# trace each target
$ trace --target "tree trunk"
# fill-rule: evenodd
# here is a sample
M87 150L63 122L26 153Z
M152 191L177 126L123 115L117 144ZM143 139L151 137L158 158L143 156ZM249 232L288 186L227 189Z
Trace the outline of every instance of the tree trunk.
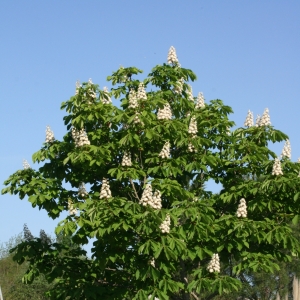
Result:
M185 287L187 287L188 283L187 274L184 262L185 261L181 260L180 263L181 268L180 275L182 283L184 283ZM190 296L189 293L185 292L184 291L182 296L183 296L182 300L190 300Z
M296 276L294 276L293 281L293 300L297 300L299 299L298 296L298 278L297 280Z
M280 296L278 292L276 294L276 300L280 300Z

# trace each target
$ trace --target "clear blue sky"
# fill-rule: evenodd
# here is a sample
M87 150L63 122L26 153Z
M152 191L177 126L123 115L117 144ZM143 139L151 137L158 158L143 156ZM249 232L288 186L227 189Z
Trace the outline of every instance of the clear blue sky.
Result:
M166 61L168 49L172 44L176 49L181 65L194 71L199 78L193 85L194 96L201 90L207 101L218 98L232 107L235 113L232 118L238 126L242 126L249 108L256 114L262 114L265 108L269 107L272 125L291 136L292 160L296 161L300 154L298 124L300 113L299 95L300 65L299 55L300 51L300 1L258 1L234 0L230 1L198 0L109 1L103 0L87 1L15 1L1 1L0 18L0 107L1 115L0 180L2 189L4 180L11 174L22 167L22 158L27 159L31 163L31 155L39 149L44 141L46 125L50 125L58 140L67 132L62 121L64 114L60 109L60 104L74 94L76 80L86 81L90 78L102 88L106 85L106 77L120 66L136 66L148 74L152 67ZM16 196L0 195L0 244L21 231L25 222L34 235L38 235L40 228L51 234L58 220L51 221L44 212L32 207L26 200L20 201ZM279 156L282 144L273 148Z

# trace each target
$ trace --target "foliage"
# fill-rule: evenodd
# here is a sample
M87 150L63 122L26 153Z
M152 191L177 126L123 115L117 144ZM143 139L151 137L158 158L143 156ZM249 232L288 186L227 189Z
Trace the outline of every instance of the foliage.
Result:
M24 279L31 283L38 274L44 274L47 280L56 284L49 294L52 299L146 299L196 299L206 295L225 294L243 287L237 277L244 272L272 272L279 269L278 261L290 261L293 254L299 254L299 242L292 234L289 221L297 222L299 211L300 180L298 176L300 165L285 157L281 159L282 175L272 175L275 153L268 148L268 143L283 142L288 136L269 125L229 130L234 124L228 117L232 110L220 100L214 100L202 107L191 101L187 82L196 80L196 74L176 63L172 65L157 65L142 82L133 77L142 72L135 67L121 68L108 77L113 86L109 92L103 91L90 81L77 88L75 95L61 105L68 112L64 119L67 131L62 141L55 140L44 144L42 148L33 155L33 161L43 165L38 169L19 170L9 177L2 192L18 195L22 200L26 195L34 207L47 210L49 217L54 219L70 209L71 214L58 224L55 233L72 237L72 242L80 247L71 247L57 243L43 243L41 239L33 239L16 246L14 259L19 263L28 262L29 267ZM141 201L146 185L150 184L158 200L161 194L161 209L154 209L149 203ZM214 252L219 254L222 268L220 273L207 271L207 266ZM241 198L246 198L248 209L248 218L237 218L236 211ZM141 82L147 88L146 98L137 99L138 105L132 109L130 90L143 94ZM223 186L221 193L214 193L205 187L209 179ZM89 259L80 246L87 244L90 238L95 238ZM157 118L158 112L169 106L172 113L171 119ZM100 189L108 182L112 197L100 197ZM170 157L164 158L159 155L166 142L170 142ZM171 227L163 233L159 228L169 215ZM109 103L110 96L119 101L120 107ZM196 121L196 131L189 126ZM123 155L127 160L122 163ZM84 191L82 183L87 185Z

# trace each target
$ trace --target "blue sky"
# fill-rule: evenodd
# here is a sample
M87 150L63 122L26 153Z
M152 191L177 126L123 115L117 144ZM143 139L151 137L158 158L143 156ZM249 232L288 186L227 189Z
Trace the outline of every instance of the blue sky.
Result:
M239 1L192 0L114 1L56 1L2 1L0 13L0 104L1 120L0 174L1 190L4 181L11 174L22 167L22 159L27 159L31 164L31 155L41 147L45 137L45 128L49 124L59 140L67 132L62 121L65 112L60 111L60 104L74 94L76 80L86 81L90 78L102 88L107 85L106 77L121 66L136 66L144 71L145 77L155 65L165 63L168 50L172 44L176 49L182 67L193 69L199 79L192 85L195 97L202 90L207 101L220 98L235 111L231 118L241 127L250 108L255 114L262 114L265 108L269 107L272 125L289 135L292 148L292 160L296 161L300 154L300 148L298 128L300 80L300 20L300 1ZM45 212L33 209L27 200L20 201L16 196L0 195L0 243L21 232L25 222L35 236L42 228L51 235L58 220L50 220ZM282 144L273 147L277 154L281 154Z

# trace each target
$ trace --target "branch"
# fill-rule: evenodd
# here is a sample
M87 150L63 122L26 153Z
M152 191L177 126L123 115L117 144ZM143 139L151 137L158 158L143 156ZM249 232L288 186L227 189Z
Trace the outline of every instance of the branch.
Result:
M144 168L142 160L142 152L141 149L139 153L140 155L140 161L141 167L144 171ZM144 184L146 183L146 177L144 177L143 185Z
M198 298L198 296L193 292L191 292L191 295L195 298L193 299L200 300L200 298Z
M138 196L137 192L135 188L135 186L131 178L130 181L130 182L133 188L135 195L138 200L140 200Z
M117 271L117 269L105 268L105 270L113 271Z

